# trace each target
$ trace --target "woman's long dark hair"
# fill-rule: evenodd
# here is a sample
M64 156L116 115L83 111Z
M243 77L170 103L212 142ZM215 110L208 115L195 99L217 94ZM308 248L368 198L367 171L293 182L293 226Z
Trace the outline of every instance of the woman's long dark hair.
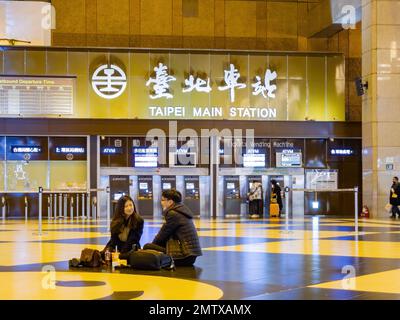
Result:
M126 195L120 198L117 203L114 212L113 218L111 224L111 232L113 233L117 233L119 232L121 227L125 222L125 211L124 213L125 203L130 200L133 204L134 210L133 214L129 217L128 221L128 225L129 229L133 229L137 227L139 223L143 222L143 219L137 211L136 206L133 200L130 196Z

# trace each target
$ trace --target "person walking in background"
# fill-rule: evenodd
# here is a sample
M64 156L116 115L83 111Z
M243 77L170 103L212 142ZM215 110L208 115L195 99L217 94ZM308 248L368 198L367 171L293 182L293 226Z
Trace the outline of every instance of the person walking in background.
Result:
M390 197L389 201L392 206L392 210L391 211L392 213L391 218L395 218L397 213L399 218L400 216L400 211L398 207L400 204L400 198L399 200L400 194L400 186L398 177L393 177L392 185L390 191Z
M130 196L126 195L119 199L116 205L110 229L111 229L111 238L102 252L108 251L112 252L116 250L116 248L122 253L129 252L133 247L140 248L140 241L143 231L144 221L137 211L133 200Z
M276 202L279 206L279 217L281 217L282 209L283 209L283 205L281 193L281 189L279 185L276 180L272 179L271 182L272 187L271 194L271 202L273 202L273 199L276 199Z

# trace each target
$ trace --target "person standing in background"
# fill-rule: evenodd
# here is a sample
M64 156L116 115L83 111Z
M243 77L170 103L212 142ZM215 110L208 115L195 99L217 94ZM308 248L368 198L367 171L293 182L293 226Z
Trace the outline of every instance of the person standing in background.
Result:
M398 177L393 177L392 185L390 191L390 197L389 201L392 206L392 210L391 211L392 213L391 218L396 218L396 213L399 218L400 216L400 211L398 207L400 204L400 199L399 201L400 193L400 186Z
M279 185L276 180L272 179L271 182L272 187L271 194L271 198L276 198L276 202L278 203L279 207L279 217L281 217L281 215L283 207L282 197L281 193L281 189Z

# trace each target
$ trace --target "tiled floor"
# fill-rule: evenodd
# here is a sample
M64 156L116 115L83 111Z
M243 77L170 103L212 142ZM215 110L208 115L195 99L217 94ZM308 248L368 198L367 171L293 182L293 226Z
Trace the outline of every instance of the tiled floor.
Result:
M140 271L134 270L112 271L105 268L93 269L69 269L67 260L79 256L82 249L86 247L102 249L109 238L105 221L74 221L64 220L44 222L42 236L37 235L38 222L33 220L28 222L13 220L0 222L0 299L207 299L314 299L400 299L400 220L360 220L360 233L355 235L353 220L320 218L290 219L288 227L283 220L274 218L261 220L196 220L204 255L197 260L195 268L182 267L174 271ZM150 242L162 224L160 220L147 220L141 243Z

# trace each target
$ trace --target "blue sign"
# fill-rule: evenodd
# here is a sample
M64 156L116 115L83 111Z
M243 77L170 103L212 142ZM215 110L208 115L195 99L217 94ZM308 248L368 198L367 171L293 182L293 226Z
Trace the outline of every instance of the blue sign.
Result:
M67 147L61 146L55 148L55 153L62 154L84 154L86 153L86 149L83 147Z
M123 152L123 151L122 147L102 147L101 152L103 154L107 155L122 154Z
M354 151L351 149L331 149L330 152L331 155L340 156L349 156L354 154Z
M11 152L14 153L24 153L22 154L31 153L41 153L42 151L42 147L38 146L11 146Z

